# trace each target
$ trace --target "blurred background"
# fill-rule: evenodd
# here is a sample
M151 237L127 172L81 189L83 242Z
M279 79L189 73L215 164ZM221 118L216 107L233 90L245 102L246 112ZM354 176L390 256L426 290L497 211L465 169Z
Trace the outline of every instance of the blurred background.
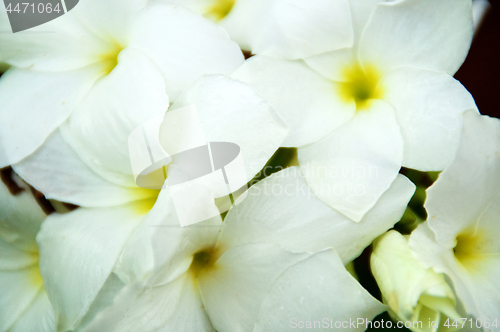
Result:
M455 76L473 95L480 111L483 114L500 118L500 0L495 0L485 1L479 0L475 4L479 14L484 10L484 15L482 22L478 22L476 33L470 52L464 64Z

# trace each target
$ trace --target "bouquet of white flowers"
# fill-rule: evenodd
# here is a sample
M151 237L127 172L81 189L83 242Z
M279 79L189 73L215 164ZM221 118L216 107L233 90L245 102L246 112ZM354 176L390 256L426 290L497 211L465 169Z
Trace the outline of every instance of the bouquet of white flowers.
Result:
M468 55L481 7L473 13L473 0L22 0L5 0L0 17L0 169L0 332L157 332L334 330L407 329L414 331L500 331L500 120L480 115L472 95L453 77Z

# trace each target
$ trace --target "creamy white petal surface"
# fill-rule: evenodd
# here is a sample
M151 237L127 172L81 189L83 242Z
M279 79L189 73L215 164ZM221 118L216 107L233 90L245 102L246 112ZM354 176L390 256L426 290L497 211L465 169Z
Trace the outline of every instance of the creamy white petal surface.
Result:
M317 321L323 322L324 317L328 319L328 327L322 326L322 330L328 331L335 328L335 322L355 321L359 318L365 322L370 320L387 309L376 300L347 272L337 254L332 250L326 250L315 254L291 267L280 276L265 299L262 305L259 319L253 331L277 331L292 327L301 331L311 331L304 324L302 329L297 323L295 327L292 322ZM345 331L363 331L367 328L365 324L357 325L353 328L349 323Z
M251 0L238 0L230 13L220 24L228 30L229 34L233 37L233 31L247 29L246 33L252 53L278 58L289 59L301 59L313 55L352 45L353 35L352 29L346 28L351 25L351 19L348 0L276 0L260 2L261 6ZM248 16L248 8L251 2L256 8L253 12L254 18L247 27L243 27L240 22L241 17Z
M147 7L139 13L134 22L130 38L130 47L138 49L148 55L159 68L164 76L167 91L171 102L175 101L182 91L204 74L219 74L228 75L244 62L244 58L236 43L230 41L224 29L179 6L174 6L159 2Z
M383 77L381 83L387 92L385 99L394 107L397 120L400 127L404 142L404 151L403 166L426 171L438 171L443 169L452 161L460 140L462 125L462 119L461 115L464 111L477 108L472 97L460 83L446 73L410 68L403 68L388 73Z
M105 54L109 49L105 39L96 38L93 31L86 29L77 18L79 11L86 11L81 4L73 10L57 19L31 29L13 34L8 21L7 13L4 9L0 10L0 19L3 32L0 36L0 44L8 46L0 48L0 61L5 62L15 67L44 72L58 72L69 71L85 67L100 61L99 54ZM102 3L102 1L89 0L85 3Z
M223 223L217 219L181 228L166 187L160 196L161 204L157 204L151 213L158 216L140 226L126 247L115 271L122 281L126 284L116 297L113 304L97 315L82 331L98 331L104 328L108 331L119 331L125 327L140 326L142 331L168 331L174 328L184 330L195 328L201 331L223 331L252 330L257 322L270 327L267 315L279 317L277 322L270 324L276 326L283 323L286 313L276 307L276 301L290 297L313 296L321 298L318 304L323 310L322 314L335 312L338 318L363 317L370 320L383 310L383 306L369 295L348 273L337 254L331 251L322 259L314 259L299 263L311 255L297 245L298 252L289 251L271 236L261 242L256 238L249 237L245 238L238 234L239 225L248 224L250 228L240 230L246 234L252 227L256 230L265 229L266 221L258 217L254 218L248 213L228 213ZM324 296L315 285L313 295L303 283L304 277L320 286L329 287L330 295L341 289L350 296L351 301L346 304L345 297ZM288 227L284 215L268 215L269 222L283 225L268 231L283 235ZM244 201L234 207L254 207L254 213L260 213L257 208L262 197L251 194L252 188ZM254 186L262 189L265 183L282 185L288 183L297 186L294 181L298 173L289 177L289 182L281 182L276 174ZM400 217L395 214L402 214L405 202L401 207L395 208L393 212L379 211L381 224L394 217L392 224ZM409 199L413 188L404 178L398 184L398 194ZM270 196L268 206L263 208L263 212L277 206L281 198ZM154 258L153 269L145 268L139 257L150 261L151 254ZM315 226L303 219L301 236L307 230L311 231ZM283 285L301 285L288 294L282 294ZM326 232L334 238L336 230L315 228L323 237ZM338 248L346 252L358 250L366 243L358 243L359 249L348 248L351 243L344 248ZM311 208L321 204L328 209L321 201L316 200L311 203ZM326 249L332 246L325 244L321 249L311 248L312 252ZM392 226L380 226L381 233ZM329 221L335 226L335 221L325 217L324 223ZM236 234L240 240L233 241Z
M2 103L0 110L0 116L2 120L0 124L0 167L4 167L17 162L35 151L54 130L66 120L100 75L99 68L92 66L65 72L53 72L45 73L11 67L0 79L0 99Z
M304 60L315 72L323 76L328 80L341 82L345 80L345 69L353 64L353 62L357 61L357 53L355 48L345 48L330 52L327 52L314 56L309 57Z
M98 207L119 205L155 196L156 192L140 188L128 188L116 185L104 179L89 168L63 139L57 130L48 139L46 143L33 154L13 166L15 172L41 192L49 199L54 199L86 207Z
M275 110L280 114L291 130L282 146L302 146L316 141L324 137L350 119L354 113L355 109L354 103L344 104L336 92L336 85L312 71L301 61L288 61L278 60L262 56L255 56L245 62L232 76L255 87L264 98L269 101Z
M255 243L232 247L221 256L207 271L200 272L197 277L206 310L216 330L223 331L251 331L258 317L261 306L273 283L281 274L284 270L309 256L307 253L293 253L285 250L274 244ZM279 301L287 301L282 296Z
M313 192L325 202L343 214L357 222L374 206L380 197L390 186L398 174L401 165L403 154L403 141L391 106L381 101L374 101L372 106L367 110L358 111L351 120L320 141L298 149L299 164Z
M479 223L478 219L490 209L495 208L498 198L498 189L500 185L500 143L499 139L500 127L499 120L485 116L480 116L469 110L464 117L464 127L460 146L453 162L440 176L436 184L428 189L428 198L425 206L429 214L429 226L436 234L438 242L448 246L454 243L457 230L461 231L465 229L472 223ZM450 224L454 225L451 229Z
M346 264L356 258L375 238L394 226L396 222L400 220L406 206L414 191L415 187L408 179L401 175L394 181L390 189L386 191L374 208L368 212L360 223L354 223L349 219L327 206L311 192L304 178L297 167L292 167L271 176L273 180L263 181L250 188L246 197L229 211L227 218L231 218L231 223L225 223L221 235L224 240L219 244L223 251L232 247L246 243L275 243L292 252L316 252L331 247L335 248L342 261ZM309 211L305 217L304 211Z
M74 329L78 321L85 315L96 296L110 274L117 259L128 239L144 218L141 202L124 206L109 208L97 208L93 209L81 208L63 215L53 214L47 218L37 238L40 249L40 270L44 280L45 288L54 307L59 327L64 330Z
M141 52L131 49L126 49L120 53L117 66L111 73L97 83L77 107L68 122L61 127L62 136L73 148L78 155L96 172L108 180L122 186L132 187L136 186L131 170L128 143L128 138L131 132L145 122L165 113L169 105L169 101L165 91L165 86L161 74L149 58Z
M257 174L275 152L288 133L289 129L267 101L261 97L252 86L220 75L210 75L201 78L184 92L182 96L173 104L170 110L175 110L187 106L196 106L204 137L207 142L230 142L238 145L243 159L247 177L243 182L238 184L237 188L243 186ZM163 129L160 133L160 139L163 146L171 140L179 140L172 133Z
M169 283L164 285L146 288L140 284L134 284L123 289L115 299L115 304L111 307L97 316L95 321L82 330L86 332L101 332L104 328L110 332L119 332L124 330L149 332L156 331L164 332L175 331L215 331L203 308L202 300L191 277L187 274L183 274Z
M51 332L55 331L55 322L53 309L45 291L43 290L39 292L31 303L29 307L18 319L8 332Z
M0 219L1 223L0 234L2 239L14 250L33 252L37 251L35 240L36 235L40 228L42 222L46 216L40 208L32 196L29 192L29 188L21 181L15 181L25 191L15 197L9 192L3 183L1 183L0 190L1 200ZM9 258L6 254L5 259ZM30 263L33 260L29 259Z
M172 2L185 6L201 14L217 23L226 29L232 39L238 42L241 48L253 53L283 59L298 59L344 47L351 47L353 39L353 33L351 27L351 18L348 0L201 0L168 0Z
M54 312L45 292L38 265L39 258L38 250L35 240L36 234L46 216L40 208L31 193L29 188L16 177L12 179L24 190L15 196L10 193L4 184L0 182L0 331L50 332L55 330Z
M425 206L429 216L427 221L412 234L410 244L418 259L435 270L449 275L454 284L458 295L468 313L482 319L488 318L492 321L500 315L500 288L498 276L500 269L500 246L497 238L500 231L498 220L500 201L498 190L500 182L500 120L479 115L472 110L464 114L464 128L459 149L454 161L440 176L436 183L428 189L428 199Z
M384 71L400 67L414 67L440 71L453 75L464 61L469 49L473 35L472 8L472 0L445 0L441 1L425 0L405 0L381 3L377 5L364 30L359 45L359 52L362 62L367 61L375 63Z

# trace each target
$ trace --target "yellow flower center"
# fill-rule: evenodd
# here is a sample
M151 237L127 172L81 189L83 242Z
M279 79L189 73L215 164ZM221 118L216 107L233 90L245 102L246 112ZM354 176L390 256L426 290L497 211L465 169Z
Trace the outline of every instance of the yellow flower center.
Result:
M118 57L120 53L124 48L124 47L119 44L115 41L112 41L112 46L109 52L102 54L99 59L100 61L103 65L103 69L102 69L105 75L106 75L110 74L117 65L118 63Z
M205 15L206 16L216 21L219 21L226 17L229 14L233 7L236 2L236 0L215 0L215 3L211 6L208 9Z
M216 261L218 259L217 250L213 248L202 250L194 254L192 262L190 267L190 271L192 272L194 277L198 277L201 273L206 272L213 268Z
M343 81L339 86L339 93L342 99L346 102L350 102L355 101L357 110L369 108L369 101L373 99L380 99L383 95L383 89L378 85L381 75L375 66L366 66L362 68L359 64L354 64L356 65L348 66L342 71Z
M30 267L29 274L30 283L33 287L38 288L43 287L43 281L40 273L38 260L39 262L39 254L40 253L36 252L31 254L36 262L33 266Z
M470 230L472 231L465 231L457 236L456 240L456 244L453 250L455 257L466 269L471 270L475 269L477 267L476 264L481 262L483 258L487 258L488 255L484 256L485 250L484 246L489 240L485 238L485 235L479 231Z

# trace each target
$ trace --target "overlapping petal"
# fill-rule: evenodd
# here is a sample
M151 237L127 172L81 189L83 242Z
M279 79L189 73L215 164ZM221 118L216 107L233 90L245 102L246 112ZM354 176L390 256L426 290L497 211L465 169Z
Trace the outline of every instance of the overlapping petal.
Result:
M232 42L223 29L210 21L204 20L197 15L182 7L156 1L138 13L132 27L129 47L138 49L145 53L156 65L163 75L169 98L173 103L183 91L202 75L207 74L221 74L228 75L244 62L244 58L236 43Z
M156 192L140 188L126 188L112 183L99 176L86 165L63 139L57 130L36 152L13 166L14 170L24 179L38 190L44 193L45 197L87 207L94 207L115 206L155 196Z
M290 128L290 134L282 145L295 147L305 145L319 140L347 121L353 116L355 108L354 103L345 104L339 97L334 83L327 80L316 73L300 61L288 61L278 60L261 56L256 56L246 61L233 75L234 78L241 80L255 87L262 96L267 100L284 120Z
M471 95L460 83L445 73L413 68L402 68L386 74L380 85L384 86L385 94L384 99L393 106L404 142L404 149L403 166L426 171L438 171L444 169L452 160L458 147L462 126L462 112L477 108Z
M257 2L253 0L238 0L229 14L220 24L228 30L232 38L237 41L243 40L243 46L248 45L252 53L276 58L289 59L300 59L317 54L345 47L351 47L353 39L353 33L351 27L351 16L348 1L344 0L329 1L325 0L277 0ZM240 22L247 17L246 25Z
M498 220L500 197L498 193L500 149L500 121L481 115L469 110L464 116L464 126L461 143L454 161L440 176L434 185L428 189L428 199L425 206L428 211L429 219L412 233L410 244L417 258L425 264L432 267L438 272L446 273L450 277L467 312L483 321L487 318L493 321L500 311L500 287L497 276L500 271L500 246L496 238L500 230Z
M262 305L258 322L256 324L255 331L276 331L281 330L285 327L290 327L302 331L311 330L304 322L311 322L318 321L324 323L326 317L328 326L320 326L326 329L336 329L335 323L339 321L343 329L351 331L363 331L367 328L365 324L358 324L356 319L363 319L363 323L370 320L387 309L364 289L358 283L347 271L336 253L332 250L324 250L296 264L285 271L275 283ZM351 321L356 321L353 328ZM303 322L302 326L296 323Z
M12 260L12 264L21 263L25 258L29 264L35 263L35 257L25 257L21 259L20 255L24 255L27 252L35 253L37 250L35 238L46 215L42 210L31 193L30 188L17 177L13 177L15 182L23 191L14 196L9 191L6 186L0 183L0 200L1 204L0 215L0 239L4 244L2 252L9 247L14 251L18 253L13 258L7 255L1 257L1 262L2 268L6 268L5 263L6 260Z
M105 330L111 332L118 332L126 330L143 331L147 332L152 331L214 331L212 326L203 308L202 301L189 275L184 274L167 284L150 288L145 288L139 284L134 284L123 289L116 297L115 305L99 313L94 321L81 331L87 332L99 332Z
M301 176L297 167L287 169L275 174L250 188L246 197L230 210L224 223L219 246L223 252L231 247L249 243L275 243L292 252L317 252L333 246L345 264L353 260L379 235L391 228L400 218L406 206L414 191L414 186L408 179L401 175L397 178L376 204L359 223L355 223L326 205L311 192L305 179Z
M79 320L85 315L96 296L108 277L126 242L143 219L143 201L138 203L114 208L80 208L68 214L53 214L47 218L37 238L40 250L40 270L44 280L45 289L54 307L56 318L61 329L74 329Z
M18 68L47 72L60 72L76 70L95 63L99 61L99 54L105 54L108 49L105 40L95 38L91 30L85 29L79 20L75 20L75 15L71 12L54 20L28 30L15 33L12 33L8 21L7 12L2 8L0 12L0 17L2 32L0 36L0 60ZM86 5L82 2L77 10Z
M0 81L0 100L2 100L0 130L0 168L18 162L36 150L54 130L66 120L100 75L98 68L90 66L82 69L60 73L44 73L14 68L9 69L2 77Z
M363 32L359 46L359 52L361 60L378 64L383 71L401 67L413 67L446 72L451 75L455 73L464 61L469 49L473 35L472 2L468 0L446 0L442 1L424 0L406 0L385 2L378 4L371 16Z
M32 302L29 308L23 313L9 330L11 332L52 332L56 330L56 324L54 316L54 311L45 291L40 291Z
M220 75L209 75L201 78L184 92L182 96L172 105L171 110L175 110L187 106L195 106L206 142L231 142L239 146L243 159L247 177L237 188L244 185L257 174L282 143L288 133L288 129L284 122L274 111L270 104L258 94L256 90L251 86ZM171 140L179 140L174 131L164 131L159 134L163 146Z
M309 256L305 253L294 253L286 251L275 244L265 244L257 243L233 247L223 254L208 271L198 276L198 281L207 313L215 329L219 331L251 331L258 317L262 302L268 293L273 283L281 274L284 270Z
M460 146L454 161L439 177L438 181L428 189L428 198L425 205L429 215L429 226L436 233L437 241L445 246L451 246L460 231L465 230L470 224L479 222L482 215L487 216L487 210L494 211L499 202L498 189L500 185L500 141L498 135L500 131L500 123L495 119L480 116L469 110L464 116L464 127Z
M99 81L77 107L68 122L61 127L61 132L64 138L68 142L83 161L93 170L108 180L119 185L130 187L136 186L132 173L128 145L128 138L131 132L145 122L166 112L169 104L161 74L149 58L141 52L131 49L127 49L120 54L118 64L109 75Z
M357 222L374 206L380 197L390 186L396 177L400 169L403 156L403 141L391 106L382 101L373 101L371 107L367 110L357 111L352 119L319 142L300 148L298 152L301 169L316 196L340 212Z

